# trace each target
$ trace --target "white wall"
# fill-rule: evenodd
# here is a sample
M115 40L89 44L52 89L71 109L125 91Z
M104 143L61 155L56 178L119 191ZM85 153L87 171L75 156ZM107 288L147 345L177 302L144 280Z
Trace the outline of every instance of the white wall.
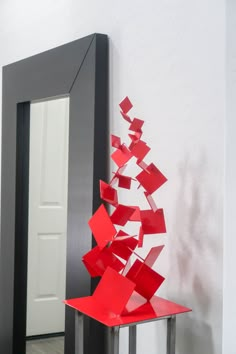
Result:
M225 192L225 222L224 245L224 274L223 321L223 353L228 354L234 354L236 350L234 343L234 331L236 324L236 304L235 300L236 288L235 265L236 233L235 203L236 197L236 186L235 182L236 170L235 158L236 144L235 139L236 125L236 121L235 117L236 113L236 43L235 39L236 29L236 3L232 0L227 0L227 6L226 10L227 18L227 32L226 81L227 105L226 128L226 140L225 149L226 153L225 157L226 159Z
M146 237L144 251L156 243L165 242L166 248L155 268L168 278L158 294L193 308L193 314L183 315L177 321L177 354L220 354L222 342L223 200L224 176L224 132L225 110L225 0L145 0L127 1L89 0L85 1L71 0L43 0L36 2L28 0L2 0L0 6L0 65L4 65L65 43L94 32L107 33L110 38L110 95L111 131L122 138L126 136L126 124L119 117L118 103L124 96L129 95L135 106L135 113L146 121L144 128L144 138L152 149L150 157L170 180L155 195L159 206L165 209L168 232L167 236ZM138 354L144 353L155 354L160 346L160 353L164 353L165 339L164 327L158 323L139 327ZM121 340L121 353L126 354L127 337L123 332Z

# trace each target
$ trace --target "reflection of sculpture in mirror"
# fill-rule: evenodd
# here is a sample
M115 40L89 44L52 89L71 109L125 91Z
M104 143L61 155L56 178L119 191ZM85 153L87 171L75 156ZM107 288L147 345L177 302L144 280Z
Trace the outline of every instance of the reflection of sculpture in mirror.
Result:
M66 270L66 240L67 218L68 162L68 139L69 117L69 97L30 103L30 147L29 170L29 216L28 239L28 265L27 288L27 324L26 335L28 339L26 354L32 354L36 351L49 352L53 349L59 353L64 353L65 310L62 301L65 296Z

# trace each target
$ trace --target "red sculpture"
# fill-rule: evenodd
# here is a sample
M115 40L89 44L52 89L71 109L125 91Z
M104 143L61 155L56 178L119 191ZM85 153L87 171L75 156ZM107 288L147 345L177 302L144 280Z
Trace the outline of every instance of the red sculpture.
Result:
M111 134L111 144L115 151L110 156L118 167L109 184L100 180L100 193L101 199L116 208L110 216L102 203L88 222L97 244L93 249L83 256L83 262L92 278L100 275L101 279L92 297L96 302L106 306L108 310L117 315L121 315L142 305L151 299L163 282L165 278L151 268L164 247L164 245L151 248L145 259L141 258L135 251L137 247L142 247L145 235L165 233L166 229L163 209L158 209L151 195L168 180L153 163L147 165L144 160L150 149L145 142L141 140L144 121L137 118L131 118L128 114L133 106L127 96L120 104L122 117L129 123L130 146L126 146L119 137ZM114 187L130 189L133 180L138 181L150 208L142 211L139 206L119 204L118 190ZM132 221L140 222L140 226L138 238L128 234L122 230L119 230L119 226L123 226ZM135 178L122 174L131 159L135 159L140 169L140 173ZM132 263L134 257L130 256L135 256L136 260Z

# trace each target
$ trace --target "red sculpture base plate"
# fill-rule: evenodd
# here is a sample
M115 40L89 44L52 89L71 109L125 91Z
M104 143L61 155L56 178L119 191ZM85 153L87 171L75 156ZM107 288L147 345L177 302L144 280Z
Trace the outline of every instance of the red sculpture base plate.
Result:
M191 309L159 297L153 296L151 300L145 303L141 303L139 297L132 296L130 301L127 307L125 312L121 315L115 314L103 305L97 302L91 295L87 297L77 298L65 300L65 304L95 320L109 327L120 326L125 326L137 323L157 320L166 317L192 311ZM129 310L133 308L137 308L134 310Z

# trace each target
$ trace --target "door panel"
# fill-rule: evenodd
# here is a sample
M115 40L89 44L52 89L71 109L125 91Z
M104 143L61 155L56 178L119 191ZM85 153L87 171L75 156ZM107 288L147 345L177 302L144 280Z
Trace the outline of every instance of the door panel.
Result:
M28 274L27 297L27 336L60 332L64 332L65 310L62 301L65 297L66 255L67 202L68 151L69 98L60 98L54 100L32 103L30 115L30 164L29 187L29 215L28 238Z

